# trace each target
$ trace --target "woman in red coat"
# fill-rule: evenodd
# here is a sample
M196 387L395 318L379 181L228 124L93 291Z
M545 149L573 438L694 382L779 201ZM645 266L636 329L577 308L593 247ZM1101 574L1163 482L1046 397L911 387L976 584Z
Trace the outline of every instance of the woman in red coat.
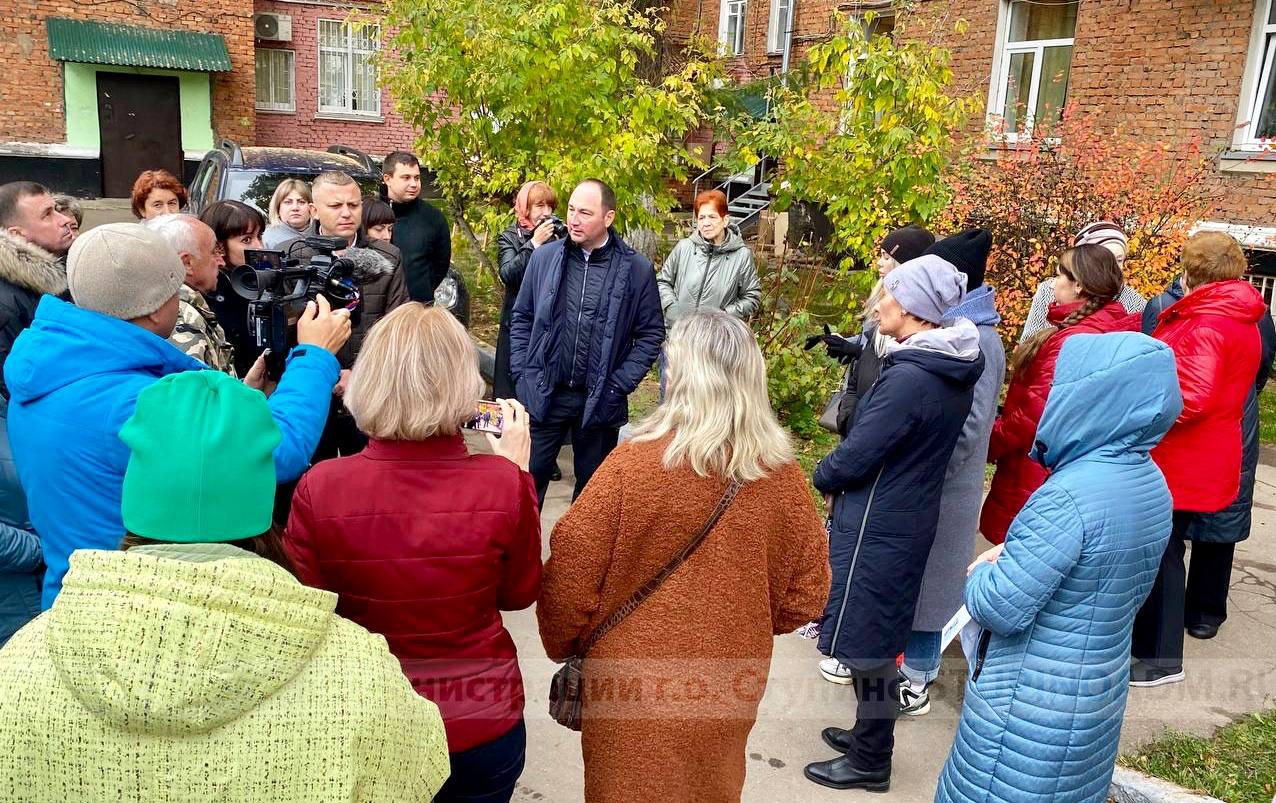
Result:
M1132 686L1151 687L1183 680L1183 649L1186 581L1185 540L1196 518L1228 508L1237 497L1240 486L1242 444L1241 425L1245 402L1252 387L1261 357L1261 341L1257 323L1269 311L1259 292L1241 278L1246 268L1245 256L1236 241L1221 232L1195 234L1185 245L1181 260L1184 297L1163 312L1152 335L1170 346L1174 353L1183 403L1182 414L1151 455L1164 474L1174 502L1173 528L1156 583L1136 618L1133 636L1131 678ZM1212 564L1211 543L1199 542L1192 546L1193 585L1197 584L1198 562ZM1225 565L1230 572L1230 553L1228 549Z
M996 472L980 516L980 530L991 543L1002 544L1010 524L1034 491L1044 483L1048 471L1029 456L1054 376L1056 360L1064 342L1073 335L1139 330L1139 317L1130 315L1117 300L1123 285L1122 272L1112 252L1102 246L1082 245L1064 252L1059 259L1055 288L1056 302L1047 310L1050 327L1035 334L1017 348L1009 362L1012 376L1002 412L993 427L989 446L988 461L996 464Z
M354 365L345 400L358 425L372 440L360 454L316 464L301 480L294 497L284 544L302 582L337 593L337 613L384 636L417 692L438 704L446 727L453 773L434 801L472 800L509 801L523 767L526 739L523 718L524 696L514 643L503 625L500 611L528 608L538 597L542 570L538 504L529 467L530 442L525 410L516 402L501 402L505 428L500 438L489 437L496 455L470 455L458 427L474 416L483 385L471 341L460 324L444 309L409 302L381 319L372 329Z

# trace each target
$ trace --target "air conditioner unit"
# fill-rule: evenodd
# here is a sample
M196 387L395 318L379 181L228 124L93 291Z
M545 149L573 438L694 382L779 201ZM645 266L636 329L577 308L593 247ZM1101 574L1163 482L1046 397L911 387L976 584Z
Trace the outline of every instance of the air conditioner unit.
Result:
M254 17L254 31L256 39L270 41L291 41L291 19L290 15L271 13L256 13Z

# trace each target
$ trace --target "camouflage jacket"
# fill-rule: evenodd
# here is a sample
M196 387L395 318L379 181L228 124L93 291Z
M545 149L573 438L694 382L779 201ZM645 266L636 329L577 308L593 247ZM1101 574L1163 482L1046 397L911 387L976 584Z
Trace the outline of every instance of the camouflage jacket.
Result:
M224 331L202 295L183 283L179 291L178 322L169 341L186 354L199 360L215 370L222 371L234 376L233 351Z

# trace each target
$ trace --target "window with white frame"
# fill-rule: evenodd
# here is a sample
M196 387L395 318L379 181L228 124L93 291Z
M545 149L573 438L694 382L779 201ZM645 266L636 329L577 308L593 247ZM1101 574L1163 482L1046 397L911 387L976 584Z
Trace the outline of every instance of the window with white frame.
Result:
M319 112L376 116L380 114L380 93L377 83L377 72L373 60L379 38L379 25L320 19L319 24L319 57L318 62L319 84Z
M256 108L260 110L295 112L295 52L291 50L258 48L255 53L256 91Z
M1271 0L1260 0L1256 4L1256 13L1254 37L1250 53L1245 85L1249 87L1242 98L1242 119L1239 128L1241 146L1251 149L1267 148L1276 137L1276 79L1276 68L1276 3Z
M1031 132L1034 126L1050 126L1059 121L1066 101L1079 2L1042 2L1038 0L1003 0L999 25L999 45L989 108L990 115L1000 123L1000 129L1009 140Z
M767 50L770 54L784 51L790 25L790 18L792 6L792 0L771 0L770 13L768 27Z
M746 0L721 0L721 14L719 36L719 40L729 55L739 55L744 52L745 32Z

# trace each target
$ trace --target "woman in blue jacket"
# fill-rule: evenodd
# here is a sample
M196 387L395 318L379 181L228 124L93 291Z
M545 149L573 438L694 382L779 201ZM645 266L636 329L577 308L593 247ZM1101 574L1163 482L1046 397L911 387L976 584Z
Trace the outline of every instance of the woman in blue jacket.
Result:
M1052 472L1012 522L1005 543L983 554L973 565L965 590L966 607L981 631L954 746L939 779L936 803L1048 802L1104 803L1113 770L1128 689L1131 633L1135 615L1153 585L1171 528L1171 497L1163 476L1148 454L1179 416L1182 405L1172 353L1167 346L1139 333L1112 333L1071 337L1059 355L1054 383L1037 431L1033 456Z
M880 377L857 406L850 430L837 449L818 465L813 483L822 493L834 496L829 550L833 581L820 632L820 651L846 666L856 687L858 703L854 728L826 727L821 737L842 756L806 766L805 776L813 782L833 788L885 791L889 788L899 681L894 658L903 651L911 630L922 577L935 536L945 470L972 406L974 386L985 368L976 325L963 318L942 327L947 312L964 298L967 277L942 257L927 254L898 267L883 280L883 296L878 308L880 331L896 340L887 354Z

